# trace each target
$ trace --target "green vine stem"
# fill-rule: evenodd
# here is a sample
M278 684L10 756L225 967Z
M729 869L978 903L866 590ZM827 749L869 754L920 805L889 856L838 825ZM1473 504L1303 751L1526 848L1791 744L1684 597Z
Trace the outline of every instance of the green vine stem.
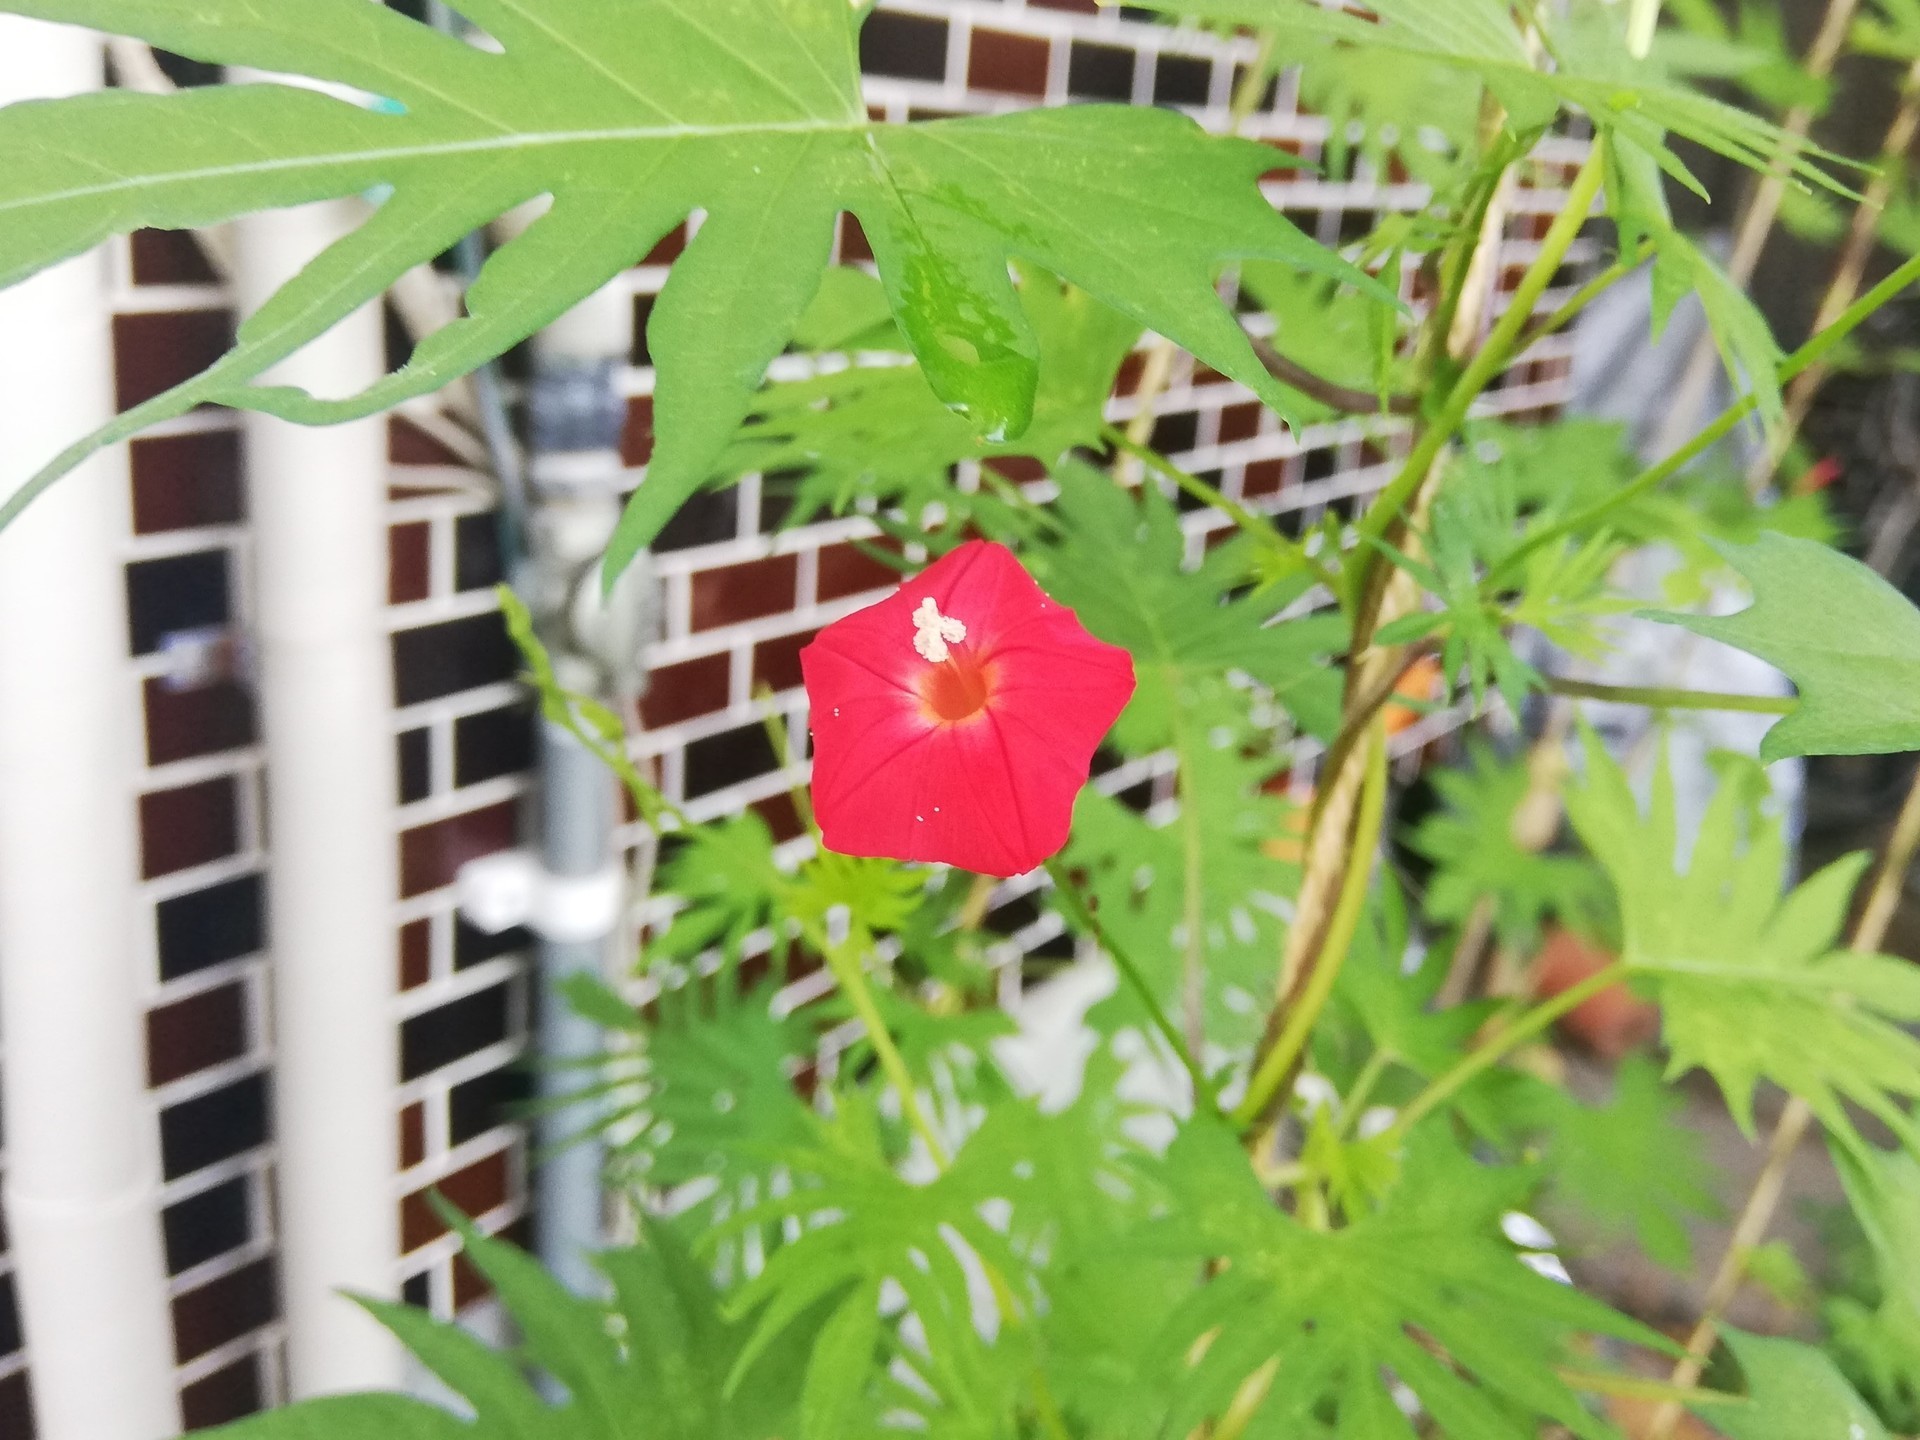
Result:
M852 953L846 945L829 943L818 946L838 986L847 997L861 1021L883 1071L900 1102L905 1120L926 1146L936 1166L943 1171L951 1166L951 1154L921 1106L914 1080L877 1005L860 957Z
M1215 487L1175 465L1149 446L1135 442L1125 431L1109 423L1102 426L1102 437L1116 449L1136 459L1192 497L1225 515L1260 547L1281 555L1286 561L1302 566L1330 588L1336 585L1338 577L1324 562L1275 530L1271 522L1224 494Z
M1422 1119L1487 1070L1581 1004L1623 979L1629 970L1625 963L1615 963L1530 1009L1435 1078L1402 1109L1388 1133L1400 1141Z
M1701 691L1679 688L1622 686L1558 677L1547 677L1547 688L1551 693L1568 697L1637 705L1658 709L1686 709L1785 715L1797 708L1798 700L1791 697Z
M1259 1125L1275 1101L1296 1074L1309 1037L1332 991L1350 950L1364 904L1372 869L1372 859L1383 825L1387 786L1386 746L1383 726L1375 723L1368 746L1366 770L1346 873L1320 955L1297 999L1288 1008L1285 1022L1273 1044L1266 1050L1249 1081L1247 1093L1230 1117L1242 1132Z
M1116 944L1101 924L1065 867L1056 858L1045 861L1045 868L1054 885L1054 892L1073 919L1113 961L1122 981L1142 1004L1151 1023L1185 1069L1193 1086L1197 1109L1202 1100L1212 1100L1214 1091L1196 1055L1191 1052L1140 969L1124 948Z

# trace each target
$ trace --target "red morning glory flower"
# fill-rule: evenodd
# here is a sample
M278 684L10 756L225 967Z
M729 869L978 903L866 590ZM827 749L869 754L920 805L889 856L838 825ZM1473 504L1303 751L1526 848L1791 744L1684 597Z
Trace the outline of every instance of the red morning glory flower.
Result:
M1135 682L1129 653L1091 637L1071 611L1050 600L1005 546L976 540L954 550L889 597L828 626L800 654L814 737L813 801L827 849L844 854L946 863L1003 878L1026 872L1059 850L1067 839L1075 796L1087 780L1093 751L1133 694Z

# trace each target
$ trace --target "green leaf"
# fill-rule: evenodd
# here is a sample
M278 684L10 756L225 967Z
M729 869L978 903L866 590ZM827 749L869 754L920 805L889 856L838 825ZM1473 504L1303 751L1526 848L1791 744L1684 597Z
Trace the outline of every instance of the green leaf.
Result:
M849 1433L851 1415L874 1374L876 1352L881 1338L880 1289L877 1281L856 1286L819 1331L808 1366L806 1383L800 1403L800 1440L837 1440Z
M521 1440L521 1435L512 1430L471 1427L446 1410L400 1395L368 1394L318 1398L267 1412L206 1433L221 1440L339 1440L343 1437L379 1436L381 1440L497 1440Z
M250 83L157 96L119 92L11 107L0 120L0 284L13 282L116 231L208 225L259 209L382 191L374 213L250 316L233 351L204 374L130 413L44 469L13 506L98 445L210 401L320 424L373 413L454 379L539 329L638 259L696 208L706 217L651 312L647 341L658 366L655 455L607 558L614 575L708 476L821 281L839 211L855 213L874 250L892 311L934 392L989 440L1013 438L1031 423L1039 354L1006 272L1016 255L1071 281L1277 402L1282 398L1214 289L1217 271L1236 259L1267 258L1373 283L1293 228L1261 197L1256 181L1280 162L1270 147L1211 137L1164 109L1079 107L901 125L871 122L860 99L856 9L836 0L471 0L462 11L503 47L496 55L363 0L322 0L264 11L250 0L6 0L7 10L131 35L198 60L311 76L391 101L377 110L302 88ZM337 400L255 383L265 369L507 209L545 195L549 209L490 259L466 297L466 316L422 341L405 367L359 395Z
M1435 920L1463 927L1483 899L1493 901L1495 929L1504 944L1524 950L1536 944L1544 923L1556 918L1587 932L1607 923L1606 881L1586 858L1523 846L1514 834L1519 811L1532 789L1525 757L1502 760L1484 740L1470 740L1464 766L1435 768L1431 780L1441 806L1424 817L1408 836L1408 845L1435 866L1424 897L1424 912Z
M1369 7L1380 23L1306 0L1146 0L1149 8L1201 19L1227 21L1273 31L1289 44L1334 39L1366 53L1394 52L1473 72L1503 101L1513 130L1522 134L1546 126L1560 106L1578 107L1603 131L1627 136L1656 156L1662 169L1698 191L1698 183L1665 143L1669 131L1757 171L1766 169L1778 153L1788 154L1793 174L1814 184L1833 183L1809 157L1809 146L1791 139L1778 125L1698 92L1628 51L1620 8L1573 7L1574 15L1557 22L1543 11L1551 70L1534 63L1503 0L1385 0Z
M1188 541L1174 506L1150 484L1133 496L1101 472L1075 462L1057 471L1059 531L1026 548L1022 558L1052 596L1075 611L1091 633L1132 653L1139 686L1116 731L1116 742L1141 753L1174 742L1182 689L1236 669L1273 692L1311 733L1329 736L1338 723L1339 674L1325 659L1345 643L1346 625L1339 615L1325 614L1273 623L1291 595L1233 596L1247 578L1242 550L1224 545L1191 570L1186 561Z
M1660 1337L1596 1301L1527 1269L1501 1229L1501 1216L1524 1202L1535 1181L1530 1170L1479 1165L1460 1152L1439 1126L1417 1129L1406 1151L1404 1171L1376 1210L1335 1231L1312 1230L1273 1205L1231 1136L1197 1120L1183 1129L1168 1156L1176 1208L1170 1220L1119 1241L1121 1255L1134 1245L1208 1261L1209 1281L1169 1315L1148 1382L1173 1398L1160 1433L1179 1435L1223 1411L1248 1376L1277 1358L1276 1380L1261 1412L1266 1434L1295 1435L1310 1417L1337 1415L1338 1435L1403 1439L1413 1433L1385 1393L1389 1374L1411 1389L1441 1433L1481 1440L1530 1440L1548 1418L1583 1438L1609 1435L1556 1373L1582 1335L1605 1335L1660 1348Z
M929 543L958 542L969 522L1012 537L1017 520L990 487L972 495L956 491L948 476L959 461L1029 457L1051 468L1074 447L1098 447L1105 406L1118 368L1140 334L1137 322L1029 267L1018 268L1021 308L1035 337L1040 365L1031 426L1018 438L995 442L981 436L933 394L917 365L860 363L803 380L769 386L719 467L722 474L805 472L786 523L801 524L827 509L843 514L865 500L900 509L915 541L929 542L919 531L928 507L939 504L947 514ZM884 331L856 336L861 350L898 352L906 347L889 320ZM818 320L818 334L836 338L815 348L830 349L846 344L844 332L871 312L850 312L848 320ZM828 279L847 275L849 291L873 286L869 299L879 299L878 282L857 271L834 269Z
M1650 616L1752 653L1783 670L1801 692L1801 707L1769 729L1761 745L1760 758L1769 761L1796 755L1892 753L1920 749L1920 612L1897 590L1864 565L1825 545L1769 532L1747 547L1722 547L1726 559L1752 586L1755 603L1736 614L1724 617L1659 614Z
M1859 854L1834 862L1783 896L1786 853L1779 822L1759 812L1757 766L1722 782L1704 816L1685 870L1676 870L1676 817L1672 780L1662 756L1644 815L1619 767L1589 732L1584 779L1567 791L1567 811L1578 835L1614 881L1624 925L1621 959L1661 1007L1673 1074L1697 1066L1714 1076L1741 1128L1752 1133L1752 1088L1763 1077L1807 1101L1830 1132L1850 1146L1862 1145L1845 1104L1860 1106L1906 1137L1920 1139L1898 1098L1920 1095L1920 1043L1902 1027L1920 1018L1920 971L1907 962L1835 948L1852 891L1868 857Z
M1588 1106L1557 1090L1549 1112L1548 1164L1553 1174L1552 1195L1557 1208L1588 1220L1592 1240L1603 1242L1630 1235L1649 1258L1672 1269L1683 1270L1692 1258L1685 1218L1719 1214L1713 1183L1715 1172L1705 1157L1702 1138L1679 1120L1686 1106L1682 1097L1663 1084L1655 1064L1635 1055L1617 1069L1609 1104Z
M1731 1440L1811 1440L1815 1437L1832 1437L1836 1440L1889 1440L1888 1431L1821 1350L1796 1341L1754 1335L1723 1326L1722 1337L1748 1379L1749 1403L1741 1406L1713 1406L1702 1413Z

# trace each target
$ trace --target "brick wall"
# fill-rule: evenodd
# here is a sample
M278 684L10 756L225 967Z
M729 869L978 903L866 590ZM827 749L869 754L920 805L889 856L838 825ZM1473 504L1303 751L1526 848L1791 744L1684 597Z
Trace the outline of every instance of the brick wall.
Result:
M162 636L185 628L247 624L253 604L244 464L232 415L203 410L132 444L133 532L124 538L128 604L127 704L142 707L147 750L140 794L149 1093L166 1163L162 1221L172 1279L179 1379L189 1426L215 1425L271 1402L280 1393L266 991L272 966L262 944L272 881L261 839L262 769L253 698L242 678L182 692L163 684ZM514 843L528 786L529 718L491 591L499 571L483 489L406 421L393 421L390 590L399 784L393 814L400 878L396 1031L403 1078L392 1108L403 1172L401 1281L407 1298L450 1315L483 1293L421 1197L435 1186L490 1229L517 1233L524 1221L525 1139L502 1111L517 1095L526 1010L526 936L485 937L456 919L449 883L461 861ZM883 593L890 577L847 542L870 532L854 519L777 532L780 507L752 478L733 491L696 499L659 544L667 619L635 748L697 819L753 806L787 839L799 829L763 728L769 708L804 748L805 718L796 651L821 626ZM861 44L873 110L891 120L1097 99L1175 105L1220 129L1237 73L1253 49L1073 0L886 0ZM1155 442L1180 464L1295 529L1332 506L1346 513L1386 478L1404 423L1366 418L1284 433L1245 390L1181 358L1156 405ZM143 234L112 245L120 402L135 403L214 358L232 333L231 302L183 236ZM1324 242L1352 235L1381 211L1422 204L1421 188L1361 169L1268 182L1273 202ZM1505 255L1509 279L1530 257L1581 146L1551 142L1518 200ZM1007 992L1018 993L1021 955L1061 953L1059 932L1017 880L1001 888L989 924L1005 938ZM0 1258L0 1436L26 1438L28 1370L5 1261ZM1565 398L1567 342L1551 340L1490 402L1515 417L1549 412ZM1326 122L1300 110L1285 75L1246 129L1318 160ZM649 454L652 375L643 346L622 378L630 404L625 456L637 475ZM1101 777L1103 787L1169 802L1167 766L1148 759ZM678 246L668 242L627 276L642 322ZM1457 722L1441 711L1396 737L1402 752L1414 752ZM1109 417L1130 418L1138 363L1128 365ZM1221 516L1186 513L1196 555ZM638 904L632 933L665 915L667 900ZM843 259L867 259L856 228L844 226Z

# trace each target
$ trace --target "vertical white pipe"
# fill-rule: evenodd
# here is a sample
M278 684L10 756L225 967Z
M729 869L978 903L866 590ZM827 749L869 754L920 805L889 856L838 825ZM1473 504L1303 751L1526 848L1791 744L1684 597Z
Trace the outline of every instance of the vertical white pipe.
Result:
M250 415L246 433L258 600L257 630L267 781L282 1273L291 1390L295 1397L401 1384L401 1352L384 1330L338 1293L342 1288L389 1298L395 1292L399 1236L395 1193L397 1058L392 1012L396 981L393 694L385 616L387 461L384 419L313 429ZM236 290L247 313L365 212L351 201L264 213L236 225ZM329 397L350 394L377 379L385 367L380 315L369 308L268 373L267 383L292 383Z
M125 449L115 448L64 479L0 536L0 1024L4 1025L3 1085L8 1156L5 1195L40 1440L158 1440L179 1428L166 1279L160 1239L157 1136L145 1091L137 951L135 779L138 695L126 663L127 635L119 551L130 529ZM105 257L94 252L0 294L0 487L22 482L29 468L114 413ZM99 38L79 30L0 15L0 102L98 89L103 65Z

